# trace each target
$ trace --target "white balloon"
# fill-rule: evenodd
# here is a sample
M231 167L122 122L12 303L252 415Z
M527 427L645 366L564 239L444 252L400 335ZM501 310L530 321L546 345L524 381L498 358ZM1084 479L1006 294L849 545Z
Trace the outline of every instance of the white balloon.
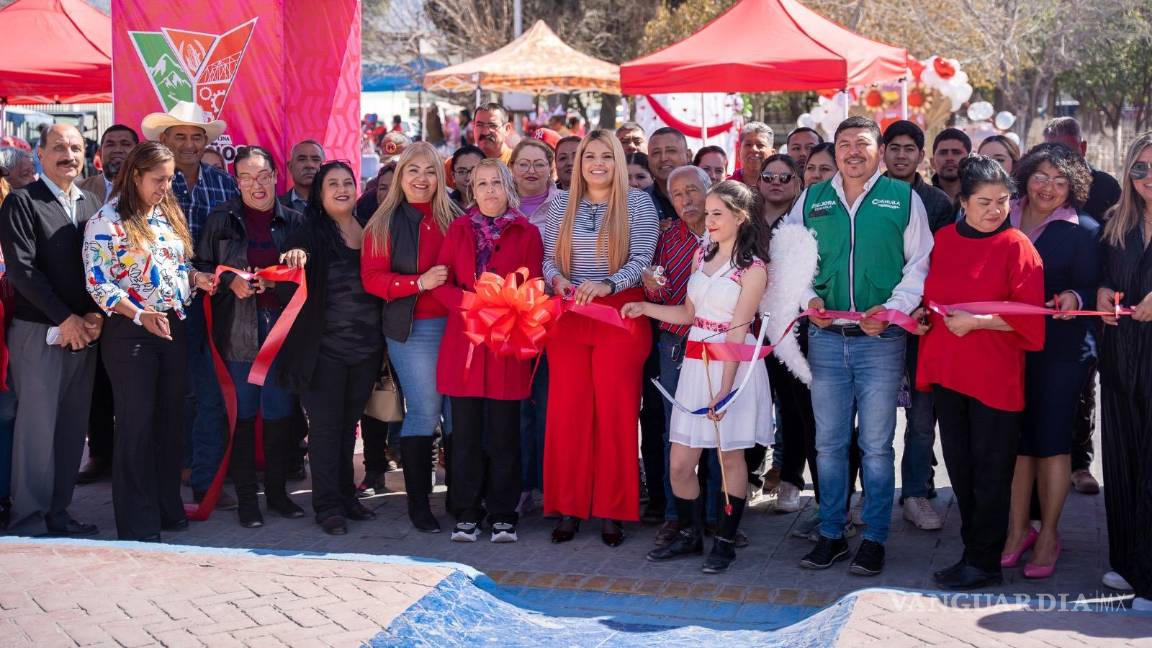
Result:
M994 107L989 102L983 101L971 103L968 109L967 114L970 120L977 122L990 120L994 113Z
M813 128L816 123L811 114L805 113L798 117L797 122L796 121L798 127L807 128Z
M1016 120L1016 116L1012 113L1008 111L1001 111L995 115L993 123L997 129L1006 131L1012 127Z
M1010 131L1004 134L1006 137L1011 140L1019 146L1020 146L1020 139L1018 134L1014 132Z

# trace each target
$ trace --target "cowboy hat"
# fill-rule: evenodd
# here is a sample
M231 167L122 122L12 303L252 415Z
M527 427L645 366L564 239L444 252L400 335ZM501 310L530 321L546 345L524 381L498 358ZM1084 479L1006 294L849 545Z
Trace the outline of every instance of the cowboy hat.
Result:
M167 112L161 112L151 113L144 117L141 124L143 133L148 140L158 140L167 129L174 126L189 126L201 128L205 131L208 143L214 142L223 133L227 126L226 122L219 120L209 121L208 115L198 104L185 101L178 101L172 109Z

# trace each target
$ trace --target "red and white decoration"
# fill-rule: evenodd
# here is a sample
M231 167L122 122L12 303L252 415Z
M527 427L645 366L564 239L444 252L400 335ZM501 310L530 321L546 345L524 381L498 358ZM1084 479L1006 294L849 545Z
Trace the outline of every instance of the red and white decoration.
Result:
M707 145L720 146L728 151L730 163L736 159L734 155L740 130L744 122L742 115L743 103L739 95L720 93L680 93L676 94L647 95L635 98L636 106L636 121L648 134L663 126L671 126L686 134L689 148L694 151L704 146L702 126L707 126ZM704 119L700 119L702 110Z

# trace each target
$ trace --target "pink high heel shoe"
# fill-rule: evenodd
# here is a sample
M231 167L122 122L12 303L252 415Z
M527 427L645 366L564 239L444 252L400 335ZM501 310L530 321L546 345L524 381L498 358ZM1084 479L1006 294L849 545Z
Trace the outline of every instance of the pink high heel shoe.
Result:
M1055 570L1062 548L1057 540L1054 559L1051 565L1037 565L1030 562L1023 567L1022 574L1025 578L1032 579L1044 579L1052 576Z
M1000 563L1002 568L1009 568L1016 567L1023 553L1033 547L1038 537L1038 532L1031 526L1024 540L1016 551L1011 553L1002 554Z

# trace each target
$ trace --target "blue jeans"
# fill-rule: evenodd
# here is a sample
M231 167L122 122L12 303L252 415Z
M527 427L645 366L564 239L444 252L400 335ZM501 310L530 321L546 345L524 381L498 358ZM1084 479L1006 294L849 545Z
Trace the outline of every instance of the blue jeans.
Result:
M659 382L669 394L675 395L685 348L685 339L662 330L659 335L657 344L659 353L660 369ZM708 462L708 480L705 491L705 507L707 520L712 521L717 519L718 496L721 491L721 476L717 452L711 450L702 450L701 459ZM665 521L674 521L679 518L675 506L675 500L670 481L670 452L671 444L669 438L671 416L674 407L667 399L663 399L665 417L664 448L664 462L665 472L664 487L667 502L665 516Z
M530 396L522 403L520 416L521 436L521 462L522 481L521 490L526 492L535 489L543 490L543 471L548 383L548 367L546 358L541 354L531 388Z
M821 496L820 506L821 536L834 539L842 537L845 524L849 466L848 453L853 430L854 409L858 415L863 487L867 495L862 515L867 526L862 538L880 543L886 542L889 530L895 479L893 440L896 422L897 401L904 371L905 331L892 325L879 336L846 336L838 332L812 326L809 330L809 359L813 377L811 388L816 429L817 462Z
M294 411L294 399L291 394L277 385L274 376L274 365L270 369L263 386L248 383L248 376L253 362L227 361L228 368L235 388L237 400L237 417L241 420L252 420L261 412L264 419L274 421L288 418ZM259 309L257 313L258 340L261 346L280 315L280 309Z
M389 357L403 392L405 403L405 414L400 433L401 437L418 436L433 436L437 425L443 421L444 434L450 434L450 413L449 402L437 390L436 374L438 353L446 324L446 318L414 320L412 331L407 340L402 342L391 339L387 341Z
M935 495L934 484L933 453L936 419L934 411L932 393L912 390L911 395L911 406L905 409L906 423L904 452L901 461L901 473L902 479L901 500L911 497L930 498Z
M191 469L190 484L194 492L203 492L208 489L216 473L224 454L227 437L227 416L220 388L215 374L203 309L203 296L197 296L187 310L185 322L188 348L188 384L190 391L185 401L186 465Z
M8 389L0 393L0 500L11 496L11 478L13 443L17 403L16 394L9 383Z

